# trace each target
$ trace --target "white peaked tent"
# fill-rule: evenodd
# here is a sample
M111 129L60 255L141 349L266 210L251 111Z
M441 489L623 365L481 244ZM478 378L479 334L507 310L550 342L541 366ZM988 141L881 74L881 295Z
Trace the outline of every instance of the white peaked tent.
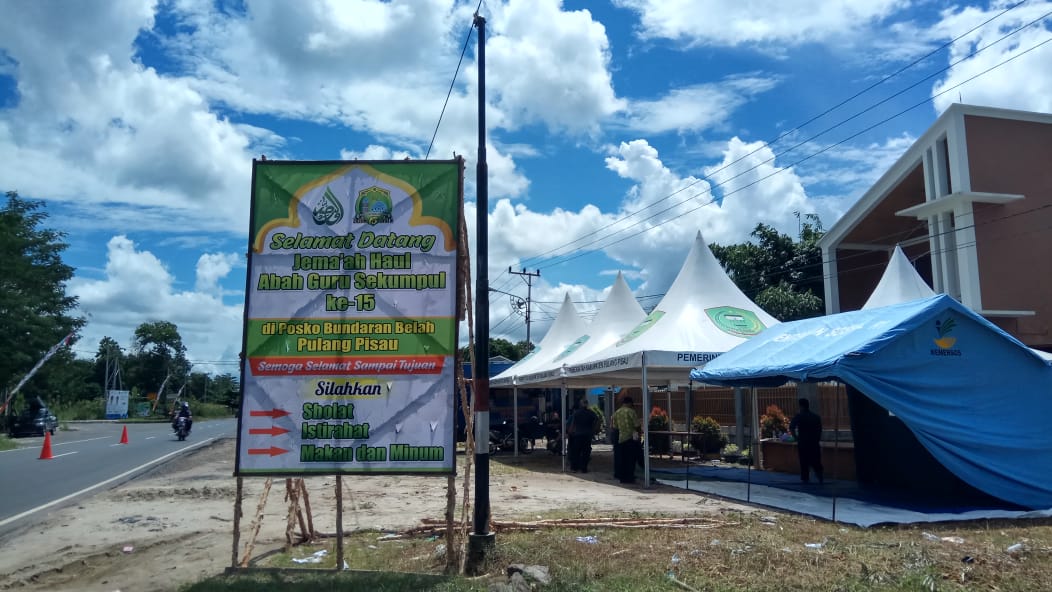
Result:
M562 352L565 347L586 331L587 323L581 319L567 293L556 318L540 343L525 357L512 366L490 380L490 385L496 387L505 387L512 386L516 376L530 373L545 368L549 362Z
M936 294L921 277L905 255L900 247L896 246L887 267L878 284L862 308L866 310L934 296Z
M516 376L543 369L571 343L586 331L588 325L579 315L567 293L555 320L542 340L529 354L514 365L490 380L490 385L497 387L513 386L513 427L514 455L518 455L519 436L518 431L518 390L515 386ZM565 396L563 396L562 409L562 417L565 417L566 407ZM562 462L565 470L565 449Z
M585 331L564 347L546 366L528 374L518 374L515 379L516 386L556 386L562 384L563 370L565 366L587 358L600 351L614 344L646 318L646 314L634 297L629 287L619 272L602 306Z
M634 382L642 377L645 384L665 385L675 382L686 382L690 368L700 366L778 322L744 295L729 277L710 250L699 232L677 277L657 307L640 323L610 346L574 363L565 365L564 375L570 385L601 386Z
M930 297L936 294L927 284L909 261L900 247L896 246L884 274L862 309L867 310L880 307L903 303ZM1030 348L1033 352L1047 361L1052 362L1052 354L1043 351Z
M687 382L691 368L701 366L778 322L744 295L728 276L711 251L699 232L675 280L655 309L641 322L610 346L563 368L563 380L566 385L596 386L623 385L641 381L643 397L642 408L646 414L651 408L649 386ZM649 455L644 455L644 483L649 485ZM644 439L649 439L649 421L642 421Z

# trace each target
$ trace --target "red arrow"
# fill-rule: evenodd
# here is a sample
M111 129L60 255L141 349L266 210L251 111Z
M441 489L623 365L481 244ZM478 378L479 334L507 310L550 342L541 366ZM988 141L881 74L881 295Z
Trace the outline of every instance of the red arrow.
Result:
M254 410L250 411L250 416L257 417L261 416L275 418L286 416L290 415L290 413L284 410L280 409L274 409L270 410Z
M248 449L248 454L253 455L268 455L272 457L290 452L286 449L280 448L273 446L269 448L258 448L260 449L252 448Z
M291 430L284 429L276 426L273 426L269 428L249 428L249 434L260 435L267 435L276 436L282 434L287 433Z

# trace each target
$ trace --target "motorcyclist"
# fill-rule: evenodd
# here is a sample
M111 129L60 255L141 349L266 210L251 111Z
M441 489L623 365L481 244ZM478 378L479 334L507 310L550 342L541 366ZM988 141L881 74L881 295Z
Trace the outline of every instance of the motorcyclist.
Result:
M178 410L173 420L172 424L173 430L176 429L178 418L183 417L187 419L187 432L189 433L192 428L193 419L188 402L183 401L179 406Z

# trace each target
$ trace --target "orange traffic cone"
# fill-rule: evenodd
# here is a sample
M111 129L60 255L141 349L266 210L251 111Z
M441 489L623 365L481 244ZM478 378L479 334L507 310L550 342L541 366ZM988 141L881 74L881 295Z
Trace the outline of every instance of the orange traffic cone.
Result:
M122 433L119 444L129 444L128 435L126 424L123 428Z
M50 432L45 431L45 437L39 460L49 460L53 459L51 441L50 436Z

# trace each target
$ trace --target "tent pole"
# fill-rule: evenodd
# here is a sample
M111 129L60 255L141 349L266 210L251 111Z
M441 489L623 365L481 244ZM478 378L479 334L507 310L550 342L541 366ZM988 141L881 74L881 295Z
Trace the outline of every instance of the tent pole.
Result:
M650 457L648 449L650 441L649 432L649 423L650 395L648 386L647 375L646 352L642 352L642 377L643 415L641 419L643 432L642 445L642 449L644 464L644 488L649 488L650 484Z
M733 387L733 393L735 409L736 444L740 449L744 449L744 428L745 426L743 408L743 396L741 387Z
M559 432L560 440L560 448L562 452L562 471L566 473L567 438L566 430L567 422L567 388L564 380L561 387L561 410Z
M685 444L691 442L691 435L693 392L693 381L691 378L688 382L687 398L685 402L686 424L686 428L687 436L686 440L681 448L681 458L685 463L686 459ZM687 463L685 473L686 487L689 491L690 463Z
M835 482L837 475L836 467L839 462L839 421L840 419L839 412L840 390L841 384L838 380L836 383L835 398L834 449L834 456L837 462L833 466L833 479ZM832 499L832 521L836 523L836 506L837 498L835 485L834 484Z
M762 451L760 440L758 406L758 395L756 387L750 387L751 395L750 409L751 421L751 440L753 444L754 453L753 458L757 468L762 468L763 464ZM747 501L751 501L751 469L748 474L749 478L747 493Z
M517 385L513 389L513 457L517 459L519 455L519 425L518 402L518 390Z

